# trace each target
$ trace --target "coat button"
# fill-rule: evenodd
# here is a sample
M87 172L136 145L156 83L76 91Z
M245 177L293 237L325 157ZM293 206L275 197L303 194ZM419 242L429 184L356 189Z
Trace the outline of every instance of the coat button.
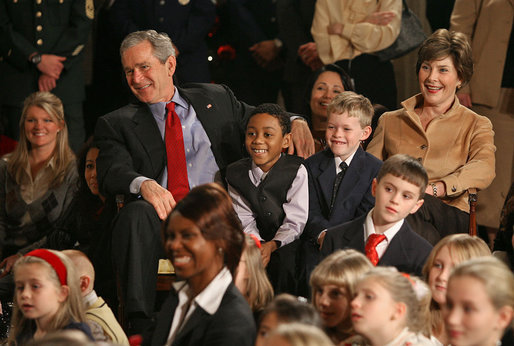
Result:
M38 39L36 43L38 43L36 44L40 46L43 45L43 40L42 39Z
M41 11L37 11L39 12L36 12L35 16L38 18L40 18L42 16L42 12Z
M420 162L422 162L422 158L420 157L419 157L416 159Z
M272 212L268 212L265 214L269 217L272 216Z
M267 199L267 197L265 196L261 196L260 199L262 201L266 201Z
M423 150L425 150L427 147L427 145L424 144L419 147Z
M42 3L42 0L36 0L36 2L38 5Z
M163 16L162 18L161 16L158 20L160 20L158 21L162 23L164 20Z
M455 186L453 186L451 190L453 191L451 192L456 192L456 190L457 190Z
M42 29L42 25L37 25L36 30L39 32L41 32L43 28Z
M162 6L165 5L165 1L163 0L162 0L158 3Z

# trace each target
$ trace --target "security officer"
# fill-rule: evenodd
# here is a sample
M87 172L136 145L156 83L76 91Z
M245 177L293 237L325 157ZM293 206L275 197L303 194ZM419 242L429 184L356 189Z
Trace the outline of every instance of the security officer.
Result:
M7 122L7 134L16 139L19 135L19 123L23 101L31 93L40 90L53 92L63 101L65 114L72 148L76 151L83 143L85 135L82 104L85 97L84 86L83 56L82 49L87 41L94 14L93 0L0 0L0 103L2 120Z

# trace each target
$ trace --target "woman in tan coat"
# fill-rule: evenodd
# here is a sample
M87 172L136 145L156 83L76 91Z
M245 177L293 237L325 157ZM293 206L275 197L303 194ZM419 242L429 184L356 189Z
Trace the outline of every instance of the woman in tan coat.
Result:
M402 102L403 108L383 115L367 151L383 160L392 155L399 153L408 154L418 159L427 170L429 181L425 197L425 205L409 219L411 225L434 244L441 237L453 233L465 233L469 224L468 188L485 189L495 177L495 163L492 125L488 119L475 113L460 104L455 92L470 81L473 71L471 48L464 34L440 29L433 33L420 47L416 68L421 93ZM426 230L428 221L438 232L420 231L420 226Z

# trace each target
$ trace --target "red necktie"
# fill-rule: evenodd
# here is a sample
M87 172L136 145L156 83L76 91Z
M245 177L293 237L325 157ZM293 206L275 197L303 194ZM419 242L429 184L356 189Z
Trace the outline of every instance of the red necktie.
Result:
M176 202L182 199L189 191L189 187L184 147L184 143L181 123L179 118L175 111L175 102L171 102L166 105L168 112L166 120L165 133L165 141L167 157L168 185L168 189L172 194Z
M370 260L373 265L376 266L379 261L378 255L376 250L376 246L385 239L386 239L386 236L382 234L376 234L374 233L369 236L366 243L365 248L366 257Z

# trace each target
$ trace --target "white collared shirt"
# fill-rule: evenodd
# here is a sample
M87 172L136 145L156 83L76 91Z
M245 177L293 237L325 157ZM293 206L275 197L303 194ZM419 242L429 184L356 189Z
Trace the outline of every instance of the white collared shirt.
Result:
M383 233L386 237L386 239L377 245L376 248L379 260L382 257L393 238L398 232L403 225L404 219L402 219L396 223L385 231ZM369 211L365 220L364 227L364 244L367 240L371 234L376 233L372 216L373 214L374 208Z
M336 171L336 176L340 171L341 173L340 163L343 162L341 158L338 156L334 156L335 165ZM349 167L354 156L358 148L345 160L344 161L347 165Z
M209 314L212 315L218 310L225 293L232 280L232 276L229 270L225 266L215 277L204 290L194 297L192 302L182 324L182 328L185 325L195 310L198 305L200 307ZM177 329L184 309L187 308L191 293L190 288L186 281L181 281L173 283L173 289L178 292L178 296L179 302L175 311L166 345L171 345L175 339L179 331Z

